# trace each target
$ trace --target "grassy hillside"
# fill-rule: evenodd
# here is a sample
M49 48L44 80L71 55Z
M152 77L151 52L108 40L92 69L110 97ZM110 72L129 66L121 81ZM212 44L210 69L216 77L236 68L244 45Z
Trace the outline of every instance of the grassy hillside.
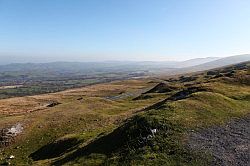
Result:
M214 155L212 151L206 150L195 150L189 146L190 140L190 134L216 126L224 126L233 119L248 116L250 112L250 93L249 62L199 73L194 73L182 76L154 78L138 80L120 81L77 89L46 95L0 100L0 126L7 127L18 122L23 124L24 132L17 136L10 146L3 147L0 156L0 163L6 163L28 165L161 165L213 165ZM47 106L52 101L61 103L52 107ZM15 159L7 159L11 155L15 155Z

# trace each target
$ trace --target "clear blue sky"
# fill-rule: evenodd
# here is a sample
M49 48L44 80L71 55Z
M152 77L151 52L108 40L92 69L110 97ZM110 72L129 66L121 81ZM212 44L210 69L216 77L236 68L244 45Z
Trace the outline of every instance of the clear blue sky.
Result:
M39 59L84 61L117 60L179 60L199 57L216 56L227 56L246 53L250 53L250 0L0 0L0 56L31 57Z

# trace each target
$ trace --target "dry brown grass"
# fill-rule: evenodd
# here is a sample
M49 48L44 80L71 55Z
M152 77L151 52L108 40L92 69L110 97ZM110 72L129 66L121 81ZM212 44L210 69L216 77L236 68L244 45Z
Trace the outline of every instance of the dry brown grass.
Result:
M114 107L111 109L116 109L116 106L119 110L119 104L109 100L106 100L102 97L108 96L117 95L124 92L132 91L138 89L144 88L149 86L145 80L126 80L124 81L115 81L110 83L98 84L85 87L81 88L72 89L60 92L48 94L39 95L24 97L20 97L5 99L0 100L0 117L2 117L0 120L0 125L6 123L6 119L15 119L16 116L26 115L22 117L27 117L27 115L36 112L42 112L44 113L59 109L59 111L72 110L72 109L76 110L80 110L84 112L88 111L108 109ZM48 108L47 106L51 101L56 101L62 103L62 105L59 105L54 108ZM82 100L76 100L82 96ZM67 115L69 112L67 111Z

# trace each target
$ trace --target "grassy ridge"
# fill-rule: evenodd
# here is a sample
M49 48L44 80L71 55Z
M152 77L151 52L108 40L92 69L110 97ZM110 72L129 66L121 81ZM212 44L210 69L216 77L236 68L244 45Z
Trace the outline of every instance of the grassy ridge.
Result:
M235 100L219 94L208 92L200 92L192 95L190 98L183 100L165 104L159 109L150 111L136 116L123 125L107 135L96 140L84 147L55 162L55 164L70 164L82 163L88 165L96 165L96 160L105 165L116 165L120 164L125 165L157 165L161 164L170 165L208 165L211 157L209 154L204 154L200 152L195 152L188 150L185 146L185 137L188 132L201 128L224 123L233 117L239 117L248 114L250 105L249 102ZM153 136L150 130L153 129L157 129L157 133ZM150 135L154 137L146 139Z

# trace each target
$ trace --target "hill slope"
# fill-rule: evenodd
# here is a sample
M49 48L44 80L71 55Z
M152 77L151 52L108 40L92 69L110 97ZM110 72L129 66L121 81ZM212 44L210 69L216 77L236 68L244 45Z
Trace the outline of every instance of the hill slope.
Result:
M204 70L220 67L234 64L243 62L248 61L250 61L250 54L243 54L245 55L240 55L232 56L224 58L223 58L209 62L202 64L192 67L192 69L199 70Z
M0 126L7 126L18 122L23 124L24 130L22 134L17 136L15 140L11 145L4 148L4 153L1 153L2 162L10 162L14 164L39 165L155 165L204 165L229 164L234 165L239 162L243 165L249 161L245 135L249 135L248 130L237 130L237 125L243 125L248 126L250 110L250 79L249 62L182 76L173 76L173 78L150 79L123 81L97 85L48 95L0 100L1 110L7 110L1 112ZM38 109L31 113L22 112L23 109L18 107L21 101L27 104L25 108L32 108L36 105ZM51 107L40 108L41 102L45 103L49 101L56 101L62 104ZM217 135L220 139L224 132L229 132L223 140L227 141L222 145L217 141L210 143ZM12 110L16 109L15 114L9 115L7 109ZM15 159L8 159L10 155L15 155ZM230 161L229 155L236 159ZM241 139L241 141L235 143L236 139ZM203 149L199 148L203 145L207 145ZM219 157L217 151L222 152ZM236 147L237 151L231 151ZM221 151L220 147L226 150ZM231 127L233 123L236 127ZM12 103L11 109L9 103Z
M54 164L68 164L83 163L87 165L95 162L99 162L108 165L116 165L120 164L125 165L191 165L235 165L239 163L246 166L249 160L247 138L250 134L249 121L250 82L249 71L246 63L237 65L226 68L217 69L215 72L219 72L220 76L216 75L207 75L207 73L200 74L198 79L194 82L186 81L184 87L179 90L174 92L167 98L145 109L141 110L143 113L136 116L126 122L121 126L105 136L100 137L79 149L54 162ZM232 118L238 118L234 121L238 121L241 123L230 122ZM164 87L157 84L153 89ZM216 141L214 137L219 137L221 140ZM241 126L246 126L244 130L240 130ZM229 155L235 159L233 160L227 157ZM226 137L225 139L225 132L229 132ZM232 151L235 147L238 151ZM235 144L236 139L240 141ZM228 73L235 73L229 76ZM209 145L204 147L205 143ZM242 116L247 118L241 119ZM216 124L217 128L213 128ZM162 93L162 91L158 92L155 93Z

